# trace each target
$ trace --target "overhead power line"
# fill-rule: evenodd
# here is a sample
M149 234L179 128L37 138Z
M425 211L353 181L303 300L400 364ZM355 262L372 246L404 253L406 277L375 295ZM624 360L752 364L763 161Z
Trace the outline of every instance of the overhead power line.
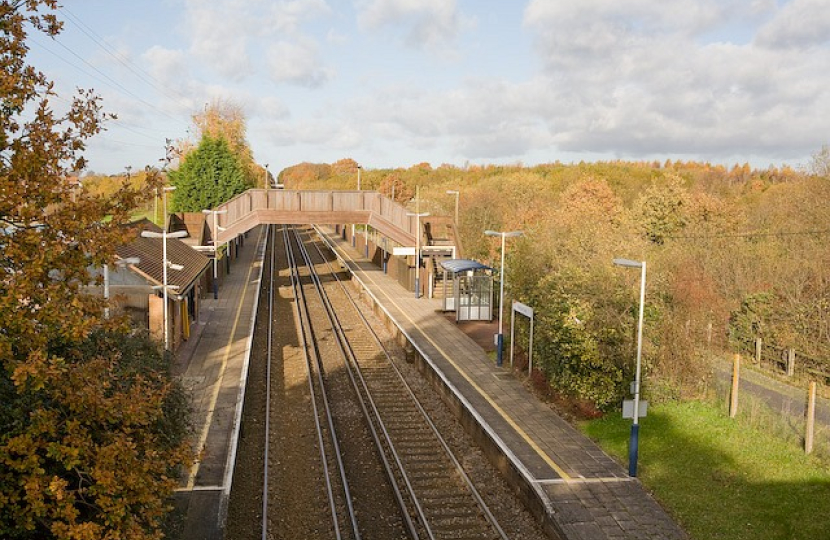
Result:
M100 77L90 72L68 60L38 41L34 40L31 42L42 48L62 61L92 78L109 85L129 96L141 103L174 121L180 121L153 104L148 102L99 69L63 43L53 38L53 42L57 44L99 75Z
M126 58L111 46L106 39L99 35L66 7L61 7L59 10L76 24L78 29L107 54L122 65L137 77L160 93L165 94L167 97L177 101L186 101L188 98L176 89L168 86L140 66Z

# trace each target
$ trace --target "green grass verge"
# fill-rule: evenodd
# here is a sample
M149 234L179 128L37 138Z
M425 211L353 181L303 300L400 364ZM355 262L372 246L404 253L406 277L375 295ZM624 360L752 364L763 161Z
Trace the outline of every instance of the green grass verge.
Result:
M698 402L666 404L650 408L648 417L641 422L638 474L642 482L695 540L830 539L830 471L826 465L766 430L749 427L726 417L713 405ZM579 423L579 428L627 466L629 437L631 422L613 414L601 419Z

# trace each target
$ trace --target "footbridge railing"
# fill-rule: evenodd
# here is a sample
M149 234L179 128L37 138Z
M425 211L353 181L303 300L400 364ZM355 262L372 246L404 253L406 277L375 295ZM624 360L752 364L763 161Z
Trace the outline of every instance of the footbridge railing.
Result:
M375 191L315 191L272 189L251 189L237 196L215 209L220 212L217 216L219 231L212 231L212 236L221 243L226 242L260 224L367 224L385 236L404 246L415 246L417 225L415 216L409 216L406 208ZM213 230L213 221L209 219L207 225Z

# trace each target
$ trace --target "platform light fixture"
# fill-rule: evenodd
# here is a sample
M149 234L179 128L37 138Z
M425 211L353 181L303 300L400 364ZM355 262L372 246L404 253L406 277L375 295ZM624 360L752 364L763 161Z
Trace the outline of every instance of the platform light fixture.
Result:
M356 165L357 171L357 191L360 192L361 190L361 178L362 166L358 164ZM352 225L352 247L355 247L356 243L355 233L356 229L354 222Z
M503 364L503 312L504 305L505 261L505 240L509 237L519 237L523 235L523 231L497 232L499 231L486 230L483 234L493 237L501 237L501 257L500 280L500 292L499 319L498 334L496 334L497 356L497 366L501 367Z
M167 238L181 238L188 235L187 231L181 231L167 232L167 193L176 189L176 186L167 186L163 188L164 193L163 200L163 208L165 224L160 234L152 231L142 231L141 236L147 238L161 238L163 246L162 265L163 263L163 282L161 287L163 290L163 302L164 348L165 352L169 351L168 289L178 289L178 286L168 286L168 268L178 271L183 270L184 266L170 262L168 259L167 252Z
M218 250L220 244L218 240L219 232L223 229L218 226L218 214L227 214L227 209L223 210L202 210L203 214L209 215L213 214L213 229L212 234L213 238L212 240L214 256L213 259L213 289L214 299L218 299Z
M637 476L638 449L639 443L640 390L641 382L641 367L644 309L645 290L646 278L646 261L635 261L627 259L616 258L612 260L614 265L629 268L641 269L638 327L635 379L633 390L634 397L633 404L633 421L631 429L629 447L629 474L632 478Z

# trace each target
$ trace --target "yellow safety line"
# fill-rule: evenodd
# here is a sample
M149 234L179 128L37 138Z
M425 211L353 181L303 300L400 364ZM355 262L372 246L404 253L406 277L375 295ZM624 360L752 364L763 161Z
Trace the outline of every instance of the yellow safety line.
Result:
M200 453L203 449L207 439L215 408L222 385L230 354L231 349L241 315L247 289L255 265L251 264L248 271L232 328L225 349L218 378L217 378L211 398L207 417L202 429L197 447L196 447ZM192 466L190 470L189 477L186 489L191 490L195 487L195 480L201 464L201 460L197 459ZM257 246L260 243L264 229L261 229L259 237L257 241Z
M542 449L536 443L483 389L436 343L430 337L407 313L406 310L402 309L378 284L369 274L364 274L387 298L422 334L456 370L498 413L533 449L547 464L559 474L561 478L567 481L572 480L572 477L567 473ZM358 264L351 256L341 250L344 256L348 257L353 263Z

